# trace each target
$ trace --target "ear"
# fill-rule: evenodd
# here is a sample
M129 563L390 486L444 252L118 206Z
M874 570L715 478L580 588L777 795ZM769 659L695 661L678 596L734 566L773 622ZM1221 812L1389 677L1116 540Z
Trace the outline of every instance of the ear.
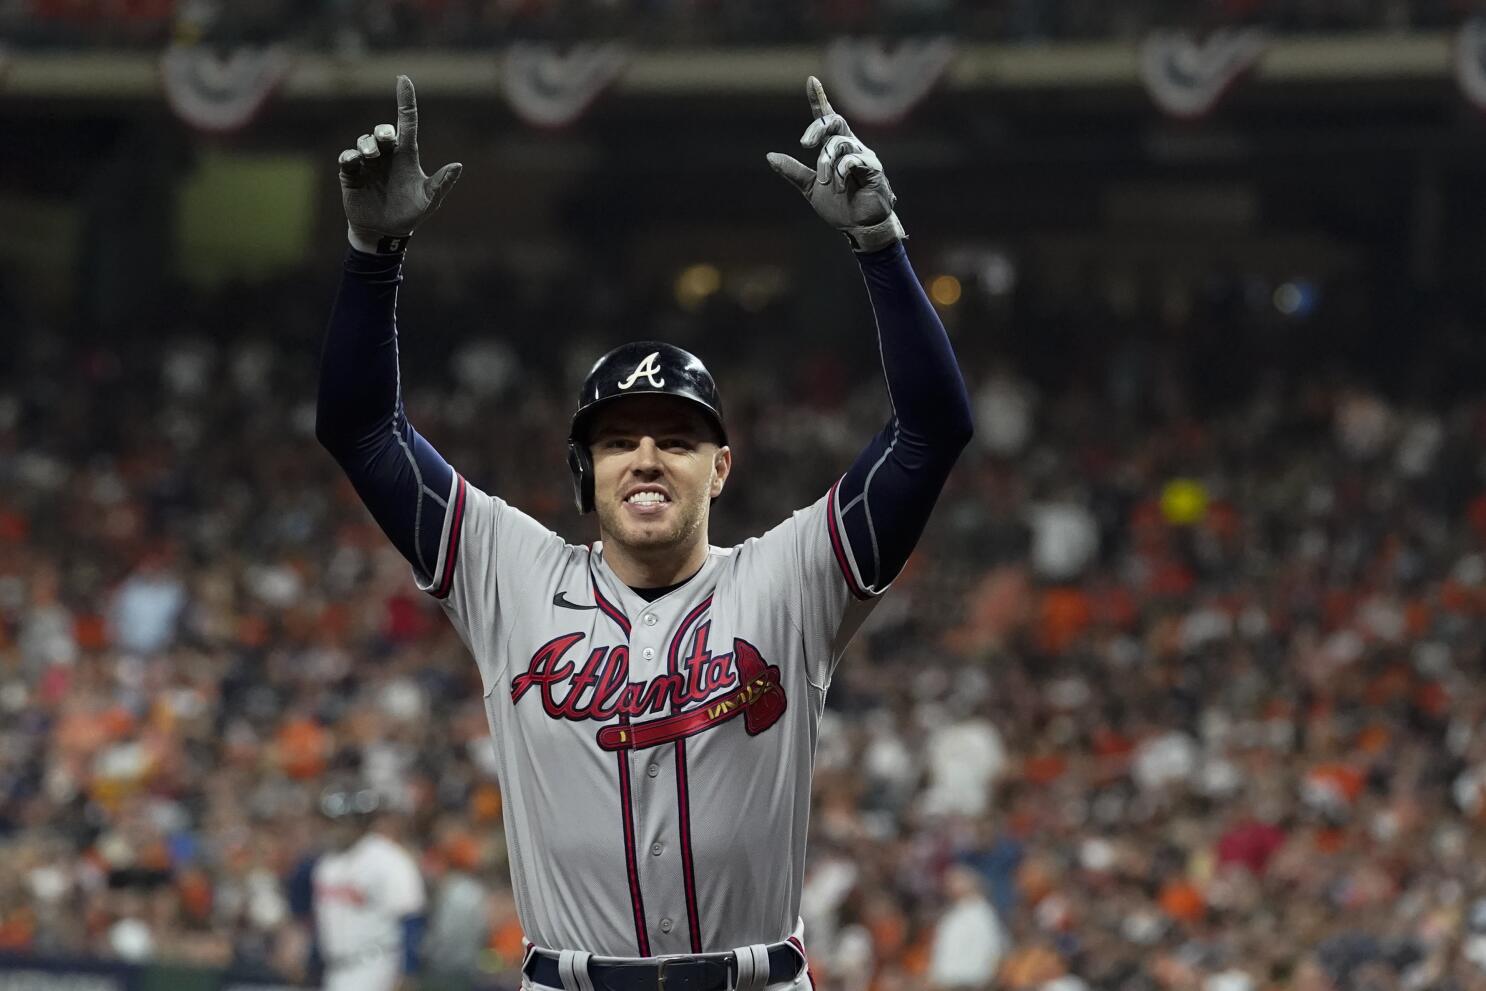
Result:
M718 449L714 456L714 466L713 475L710 487L710 497L714 499L720 496L724 488L731 469L732 459L730 447L724 446Z

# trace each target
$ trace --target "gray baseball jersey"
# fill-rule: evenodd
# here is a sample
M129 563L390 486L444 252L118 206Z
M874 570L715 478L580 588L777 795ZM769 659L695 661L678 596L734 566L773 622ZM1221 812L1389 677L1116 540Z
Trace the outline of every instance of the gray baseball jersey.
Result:
M438 597L479 665L503 794L510 863L518 910L528 940L540 946L624 957L720 951L788 938L796 925L803 877L812 763L825 694L838 658L880 591L865 587L842 530L835 489L764 535L730 549L713 547L698 574L651 603L623 584L608 567L601 545L573 546L499 498L484 494L455 473L448 500L439 559L431 581L420 586Z

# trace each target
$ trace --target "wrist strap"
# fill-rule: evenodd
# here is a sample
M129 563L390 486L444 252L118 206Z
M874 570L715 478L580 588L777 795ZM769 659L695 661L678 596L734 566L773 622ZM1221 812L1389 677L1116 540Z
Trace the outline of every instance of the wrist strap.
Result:
M389 235L376 232L360 231L348 226L348 240L352 247L359 251L370 254L392 255L404 252L411 235Z
M856 252L869 252L882 249L907 236L903 226L894 213L883 221L873 226L847 229L843 232Z

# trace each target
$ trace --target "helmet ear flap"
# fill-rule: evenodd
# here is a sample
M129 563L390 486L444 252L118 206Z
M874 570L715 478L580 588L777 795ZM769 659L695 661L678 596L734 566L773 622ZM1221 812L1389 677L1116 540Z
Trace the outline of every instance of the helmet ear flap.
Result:
M594 511L594 486L592 456L586 444L570 439L568 445L568 464L572 474L576 507L581 515Z

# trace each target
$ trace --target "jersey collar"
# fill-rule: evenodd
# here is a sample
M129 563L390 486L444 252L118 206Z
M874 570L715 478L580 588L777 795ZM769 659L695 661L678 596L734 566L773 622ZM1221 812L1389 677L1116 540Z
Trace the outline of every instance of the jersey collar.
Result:
M709 546L709 552L700 568L688 578L668 588L661 594L653 599L647 599L620 580L610 567L602 554L602 541L595 541L591 546L591 559L594 578L601 592L618 606L626 616L632 616L649 609L661 606L680 591L711 575L716 567L717 549Z

